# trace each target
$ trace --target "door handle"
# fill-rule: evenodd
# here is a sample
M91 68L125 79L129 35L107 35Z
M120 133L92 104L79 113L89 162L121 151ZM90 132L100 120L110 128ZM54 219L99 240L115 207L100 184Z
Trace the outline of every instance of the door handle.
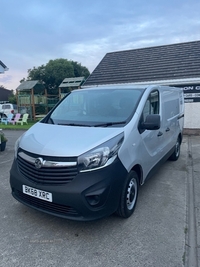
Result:
M168 126L166 129L166 132L170 131L170 128Z
M160 130L157 135L158 137L163 135L163 134Z

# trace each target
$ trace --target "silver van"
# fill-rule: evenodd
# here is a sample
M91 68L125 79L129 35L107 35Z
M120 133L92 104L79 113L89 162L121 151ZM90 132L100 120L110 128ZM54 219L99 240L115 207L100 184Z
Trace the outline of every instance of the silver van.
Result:
M10 173L10 183L13 197L25 205L50 214L74 220L92 220L104 217L116 212L121 217L128 218L134 212L140 186L148 179L165 160L170 159L175 161L179 158L183 132L184 112L184 101L182 89L164 86L117 86L86 88L72 91L63 99L39 122L22 135L15 145L15 156Z

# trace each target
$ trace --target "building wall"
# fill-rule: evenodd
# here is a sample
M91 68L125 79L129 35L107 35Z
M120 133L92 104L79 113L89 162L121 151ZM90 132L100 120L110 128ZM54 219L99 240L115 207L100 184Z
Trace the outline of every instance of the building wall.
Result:
M200 102L194 102L192 103L185 103L185 113L184 128L189 129L200 129Z
M12 91L4 88L0 87L0 101L1 103L6 102L8 102L9 97L12 95Z

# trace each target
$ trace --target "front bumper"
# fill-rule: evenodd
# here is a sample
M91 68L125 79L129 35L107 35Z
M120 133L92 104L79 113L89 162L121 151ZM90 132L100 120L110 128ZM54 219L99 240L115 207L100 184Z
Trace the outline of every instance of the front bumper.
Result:
M104 168L92 171L77 174L73 181L66 183L55 185L57 184L46 184L33 182L20 173L15 159L10 172L10 184L13 197L23 204L33 208L56 216L74 220L86 221L98 219L109 215L113 213L117 210L119 203L123 182L127 174L126 170L119 159L117 158L112 164ZM52 193L53 202L48 202L23 193L22 188L23 184L30 187Z

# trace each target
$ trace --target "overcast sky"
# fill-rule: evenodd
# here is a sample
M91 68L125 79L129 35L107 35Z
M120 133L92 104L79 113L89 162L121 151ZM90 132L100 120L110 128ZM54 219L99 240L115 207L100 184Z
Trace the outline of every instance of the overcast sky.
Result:
M200 0L121 0L28 0L0 0L0 60L10 69L3 74L0 74L0 84L9 89L16 89L23 77L27 78L27 70L31 68L40 66L47 63L51 59L63 58L75 61L86 67L92 72L108 51L109 52L126 50L145 47L200 40Z

